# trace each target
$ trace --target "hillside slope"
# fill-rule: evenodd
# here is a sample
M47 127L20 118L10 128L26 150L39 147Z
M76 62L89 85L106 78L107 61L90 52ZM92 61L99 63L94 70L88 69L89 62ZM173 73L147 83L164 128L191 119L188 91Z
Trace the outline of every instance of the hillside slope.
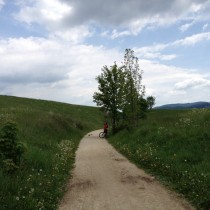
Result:
M28 210L41 209L56 209L56 206L63 192L62 188L69 176L69 170L73 167L75 152L82 136L90 131L101 128L103 121L103 116L98 108L85 106L73 105L49 101L6 96L0 96L0 128L8 121L12 121L16 122L19 130L18 136L18 140L24 144L26 150L19 169L12 175L5 174L0 166L0 196L1 210L16 209Z
M209 188L210 184L210 166L209 162L210 146L210 132L209 128L210 122L210 109L190 109L186 110L153 110L147 114L147 118L143 119L138 127L130 131L128 130L123 130L108 139L110 143L130 160L141 167L145 169L161 180L175 190L186 197L197 209L206 210L210 210L210 192Z

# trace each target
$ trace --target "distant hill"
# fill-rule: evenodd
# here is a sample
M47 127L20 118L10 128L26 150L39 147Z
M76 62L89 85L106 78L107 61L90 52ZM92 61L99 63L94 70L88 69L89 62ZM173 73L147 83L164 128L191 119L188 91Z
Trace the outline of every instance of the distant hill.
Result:
M210 102L196 102L192 103L182 103L172 104L168 104L156 107L153 109L185 109L200 108L210 108Z

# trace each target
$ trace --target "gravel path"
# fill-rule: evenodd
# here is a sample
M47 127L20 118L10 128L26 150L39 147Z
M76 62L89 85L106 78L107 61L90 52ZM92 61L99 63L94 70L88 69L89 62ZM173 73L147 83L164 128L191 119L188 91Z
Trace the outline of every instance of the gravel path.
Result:
M98 138L99 130L87 134L81 141L76 154L76 164L73 173L73 177L69 182L66 193L60 205L59 210L195 210L186 201L180 198L174 193L168 190L152 177L131 163L123 156L116 151L106 140Z

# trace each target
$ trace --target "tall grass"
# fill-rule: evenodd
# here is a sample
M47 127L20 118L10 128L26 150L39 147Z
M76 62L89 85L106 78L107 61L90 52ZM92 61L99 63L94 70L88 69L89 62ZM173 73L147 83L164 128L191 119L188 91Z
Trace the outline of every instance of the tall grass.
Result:
M0 96L0 127L9 120L13 120L18 124L19 134L18 139L26 146L26 151L19 170L14 175L6 175L0 168L0 210L16 210L57 209L57 205L64 191L64 186L70 175L70 170L73 166L76 149L82 136L88 132L101 127L103 117L98 109L93 107L73 105L49 101L4 96Z
M116 148L136 164L144 168L167 184L168 185L182 194L195 206L199 209L210 209L210 128L210 109L194 109L192 110L154 110L148 114L148 118L142 121L138 128L131 131L124 130L120 132L115 136L112 136L109 140Z

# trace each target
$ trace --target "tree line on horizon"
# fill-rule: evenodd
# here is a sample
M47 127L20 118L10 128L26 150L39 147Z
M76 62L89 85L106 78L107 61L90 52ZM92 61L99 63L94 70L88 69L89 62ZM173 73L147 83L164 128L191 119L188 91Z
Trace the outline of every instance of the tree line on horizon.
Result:
M140 119L146 117L146 111L154 106L155 102L155 97L151 96L145 97L145 87L142 83L142 76L143 72L140 68L138 58L134 55L134 51L130 49L125 49L124 61L121 66L118 66L115 61L113 65L109 67L105 66L102 69L102 73L96 77L98 84L98 92L95 92L93 96L93 100L104 112L108 114L111 119L112 130L114 133L121 127L132 127L137 125Z

